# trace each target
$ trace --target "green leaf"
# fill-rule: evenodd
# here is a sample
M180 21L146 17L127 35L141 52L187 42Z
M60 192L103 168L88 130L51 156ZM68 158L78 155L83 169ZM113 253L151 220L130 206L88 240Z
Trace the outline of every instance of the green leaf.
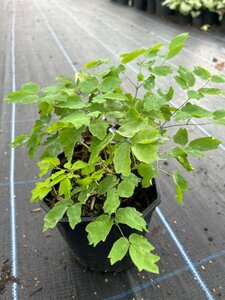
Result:
M160 49L164 44L165 43L159 43L153 46L149 49L147 51L145 54L146 56L150 58L151 57L152 57L156 56Z
M89 223L86 227L86 231L88 232L88 236L89 244L92 245L92 243L95 247L100 241L105 241L113 225L113 220L111 220L109 216L104 214L96 218L93 222Z
M148 93L146 93L144 97L144 110L148 112L148 111L155 110L159 110L163 105L167 103L167 101L164 101L166 100L160 98L156 95L152 95Z
M29 135L25 134L20 134L22 135L17 136L14 140L10 145L11 147L15 148L19 147L24 144L29 140Z
M172 87L170 87L168 91L164 91L160 89L157 90L157 93L167 102L173 99L174 92L174 88Z
M68 98L68 95L67 94L63 92L58 92L60 93L53 93L45 95L40 98L40 101L50 103L48 104L54 105L55 103L62 102L66 102Z
M225 118L225 109L220 109L218 110L217 110L213 112L213 116L215 120Z
M199 91L189 90L187 94L188 94L188 98L191 99L197 99L198 100L204 97L203 94L202 95Z
M128 100L127 96L121 93L110 92L102 95L101 96L107 99L121 101L126 101Z
M169 49L172 49L182 44L183 44L184 41L188 39L189 35L189 33L184 33L180 34L174 37L169 44Z
M133 195L135 187L133 183L126 180L121 181L118 185L118 189L117 190L118 194L120 197L129 198Z
M41 177L46 174L49 170L49 169L53 169L57 167L60 163L59 159L57 158L44 158L44 159L40 161L37 163L39 167L40 171L40 172L39 176Z
M197 91L202 94L217 95L221 94L221 89L217 88L201 88Z
M211 81L217 83L225 83L225 76L223 75L214 75L211 77Z
M180 173L178 170L174 170L176 171L173 171L173 178L176 188L176 199L179 203L183 201L183 195L186 191L188 187L188 183L187 182L184 178Z
M175 47L169 49L168 53L166 54L165 59L167 59L167 60L172 58L178 54L180 53L184 46L184 44L180 44L176 46L173 46Z
M194 86L195 82L195 78L192 72L186 68L182 67L184 66L179 66L178 72L180 77L185 80L189 87L190 87Z
M195 66L197 67L194 67L194 71L193 71L195 75L196 75L202 79L204 80L208 80L211 76L210 72L206 69L199 66Z
M158 149L158 147L154 145L150 144L136 144L132 145L132 151L133 153L139 161L147 163L151 163L155 160Z
M71 192L72 186L71 182L69 178L65 178L60 182L59 189L59 195L66 195L64 196L69 197Z
M115 222L125 224L132 228L136 229L140 231L146 230L146 224L145 220L140 212L139 212L133 207L127 207L123 208L119 208L116 213Z
M32 195L31 202L36 202L43 199L52 189L49 178L43 182L40 182L36 183L35 187L32 191Z
M68 86L69 84L70 87L73 86L73 82L72 79L66 76L62 75L58 75L56 78L56 80L63 83Z
M157 171L153 166L152 164L150 164L142 163L138 165L137 170L138 168L138 172L142 177L142 185L145 189L146 188L152 185L152 179L156 177L157 175Z
M39 92L40 88L38 84L37 83L29 82L27 83L26 83L21 86L21 90L25 91L26 92L31 94L35 94Z
M83 131L82 128L77 129L75 128L64 128L66 129L62 129L59 133L60 137L60 143L62 147L66 157L69 162L71 161L74 150L75 144L79 141L82 131Z
M75 204L70 206L67 210L67 215L69 222L70 227L73 229L74 229L77 224L81 222L81 207L82 209L81 203L77 203Z
M172 148L171 155L171 156L175 158L187 171L193 171L193 168L187 158L188 156L186 151L184 151L184 149L177 147L173 149Z
M85 66L85 69L92 69L97 67L103 64L105 64L109 62L109 59L101 59L97 60L88 62Z
M93 92L98 86L99 85L98 80L94 77L90 78L88 78L85 80L81 82L80 83L80 90L82 93L89 94Z
M188 148L201 151L207 151L217 149L221 143L221 141L212 137L202 137L204 138L199 138L194 140L189 143Z
M51 181L50 184L51 188L52 187L57 184L69 175L65 174L65 170L60 170L62 171L58 171L54 173L49 177Z
M90 117L85 114L85 112L77 111L76 111L69 114L61 119L61 122L65 123L69 123L73 124L76 129L78 129L83 125L89 125L90 121Z
M124 64L128 63L128 62L132 61L138 57L146 52L146 50L144 49L137 49L132 52L130 53L121 54L120 56L121 58L121 62Z
M172 67L171 69L169 66L158 66L153 68L152 67L151 72L157 76L168 76L168 75L173 73Z
M71 169L74 171L85 168L87 165L87 163L80 160L76 161L72 166Z
M130 244L129 253L132 260L137 267L139 271L145 270L154 273L158 274L159 272L158 265L157 267L156 262L158 262L160 258L157 256L149 252L155 248L148 242L146 238L140 235L134 233L129 236L129 239Z
M95 123L91 123L89 126L89 129L92 135L97 137L99 140L103 140L105 137L107 133L107 129L109 125L108 124L106 121L99 119L101 120L97 120Z
M174 142L181 145L182 146L186 145L188 142L188 133L186 129L184 128L180 128L174 136L173 138Z
M99 88L98 88L100 92L105 92L103 93L112 92L114 91L118 88L120 88L121 84L122 81L117 77L106 77L99 86Z
M106 199L103 206L104 212L110 215L116 212L116 211L120 204L119 196L115 188L108 190Z
M92 163L103 149L111 142L114 136L114 134L110 133L105 137L105 138L91 149L90 148L88 149L92 152L91 153L89 160L89 163Z
M180 120L193 117L198 118L211 117L212 113L209 111L197 105L189 103L187 103L181 110L176 113L176 120ZM184 115L181 113L188 113L187 114L185 118L185 114Z
M64 200L57 202L51 210L45 215L44 220L44 227L43 231L45 231L50 228L54 228L58 222L62 219L65 213L70 205L73 204L72 200Z
M98 195L101 195L106 193L115 186L118 182L118 178L114 175L109 175L103 179L99 184L98 189Z
M18 91L14 92L10 92L6 97L5 100L11 103L22 104L27 104L31 103L36 102L40 99L39 98L37 95L31 94L25 91Z
M189 87L187 83L183 78L179 76L175 76L174 78L178 84L182 89L188 89Z
M155 86L155 77L154 75L150 75L143 83L143 87L147 90L152 90Z
M131 138L131 142L133 143L144 144L148 144L156 142L159 138L159 132L158 130L146 129L145 129L138 132Z
M128 239L125 237L121 237L114 243L112 248L108 256L108 257L110 260L111 265L112 265L118 261L122 260L126 254L129 248L129 244L130 246Z
M116 148L113 159L113 161L116 173L121 173L125 176L129 176L131 171L130 168L131 163L130 154L130 144L126 142L122 142L124 143L119 144L118 148Z
M139 81L143 81L145 78L143 73L139 72L137 75L137 80Z
M138 132L146 127L148 122L147 119L142 119L141 117L137 118L139 117L135 118L131 121L129 121L120 127L117 131L121 136L127 137L131 138L132 137Z
M80 109L88 106L87 105L87 104L81 101L81 98L77 95L73 95L68 97L66 102L61 102L55 105L57 107L64 108L68 108L72 110L73 109Z

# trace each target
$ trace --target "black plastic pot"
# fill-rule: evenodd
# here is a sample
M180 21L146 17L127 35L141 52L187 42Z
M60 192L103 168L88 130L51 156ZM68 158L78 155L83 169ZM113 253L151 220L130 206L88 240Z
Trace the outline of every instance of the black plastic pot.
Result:
M146 8L146 3L147 5L146 0L134 0L134 7L141 10L145 10Z
M155 14L156 10L156 0L147 0L147 6L146 10L150 13L151 13Z
M191 15L184 15L180 13L178 13L178 20L179 24L186 25L187 25L192 23L192 20Z
M121 3L121 4L128 5L128 0L119 0L117 1Z
M192 24L198 27L201 27L203 24L203 16L201 15L197 16L199 17L192 18Z
M217 13L208 11L209 10L205 10L204 12L203 19L203 24L213 25L217 25L219 22L219 18Z
M105 242L104 243L100 243L95 247L89 245L87 237L87 233L85 229L88 224L94 220L90 217L82 217L82 222L76 225L73 231L69 225L68 220L65 216L58 224L57 227L62 236L68 244L74 253L77 260L82 266L91 270L101 272L119 272L128 268L132 266L133 264L129 256L127 255L120 261L111 266L108 258L107 257L114 243L117 239L121 237L121 234L116 226L113 227ZM160 198L157 191L155 184L150 187L146 189L141 189L142 197L147 197L150 204L144 211L143 215L147 223L149 224L151 219L152 214L160 202ZM129 237L130 233L139 232L123 224L119 227L121 228L125 236ZM49 208L45 202L43 201L41 205L46 211L49 211Z
M224 15L221 21L221 27L224 31L225 29L225 17Z
M165 17L166 16L170 15L170 9L167 7L166 6L162 6L162 2L163 4L164 0L156 0L156 15Z

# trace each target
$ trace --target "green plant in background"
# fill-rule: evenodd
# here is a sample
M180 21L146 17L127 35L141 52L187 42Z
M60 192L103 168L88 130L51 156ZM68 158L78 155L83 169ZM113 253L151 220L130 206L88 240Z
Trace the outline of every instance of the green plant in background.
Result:
M202 0L165 0L163 3L163 5L168 7L172 10L175 10L179 12L184 15L190 15L194 18L200 15L201 14L202 4Z
M136 49L132 52L121 55L121 64L108 66L108 60L102 59L86 63L86 70L94 69L94 71L81 71L75 75L75 80L62 76L56 78L59 83L40 89L39 84L30 82L23 84L20 90L7 94L6 99L9 103L24 104L37 103L39 117L29 132L18 136L11 147L19 147L26 143L29 157L33 159L38 149L41 153L38 165L40 169L40 176L46 179L40 180L32 191L32 202L46 200L51 193L51 208L44 218L44 230L55 227L65 214L72 229L80 222L83 215L94 216L94 220L86 227L89 243L94 246L104 241L114 225L120 228L120 224L124 224L141 232L131 234L128 238L122 235L115 243L108 256L112 264L120 260L128 253L138 269L158 273L157 262L160 258L151 252L154 248L148 240L142 236L142 232L148 231L142 212L135 207L121 205L133 197L137 189L151 187L153 178L157 178L159 172L166 172L161 167L161 162L167 160L176 160L184 170L190 172L194 170L189 157L203 157L206 151L217 149L221 142L213 137L199 137L191 140L188 132L193 118L204 124L214 123L225 126L225 109L220 109L213 111L203 108L200 104L207 95L224 96L224 92L216 85L225 83L225 76L213 75L203 67L197 66L192 70L180 65L176 70L166 63L178 54L184 46L189 33L183 33L172 39L166 49L161 42L149 48ZM181 173L180 168L176 168L169 174L176 187L176 199L180 204L189 185ZM135 60L139 70L135 83L126 73L129 63ZM181 91L187 96L177 109L169 102L177 97L177 90ZM156 87L163 77L172 84L167 90ZM126 92L122 86L123 80L130 83L135 92ZM95 70L100 65L101 72ZM65 157L57 156L63 152Z

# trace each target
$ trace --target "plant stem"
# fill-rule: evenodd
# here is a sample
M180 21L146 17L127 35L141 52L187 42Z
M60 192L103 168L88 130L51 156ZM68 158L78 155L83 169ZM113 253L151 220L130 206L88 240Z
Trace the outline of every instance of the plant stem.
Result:
M119 225L116 223L117 227L118 227L120 232L123 237L124 237L124 235Z
M192 124L188 123L181 124L177 124L173 125L165 126L162 128L168 128L177 127L181 126L179 127L186 126L191 126L206 125L211 125L215 123L211 122L208 122L206 123L200 123L194 124L196 123Z
M160 168L158 168L158 170L168 175L173 176L172 174Z

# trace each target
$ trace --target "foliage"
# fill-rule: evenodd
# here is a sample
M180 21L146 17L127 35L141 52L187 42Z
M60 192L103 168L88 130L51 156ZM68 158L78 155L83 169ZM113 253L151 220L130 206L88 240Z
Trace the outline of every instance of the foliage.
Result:
M5 97L9 103L24 104L37 103L39 116L29 133L18 136L12 144L13 147L19 147L26 143L29 157L33 158L39 149L41 152L39 164L41 178L45 176L44 180L38 182L32 192L32 202L48 198L49 193L54 196L54 202L50 210L44 218L44 230L55 227L62 217L66 215L72 229L81 221L81 217L87 209L96 218L87 227L89 243L95 246L105 240L113 226L118 226L121 231L120 224L125 224L141 234L133 233L127 238L122 235L114 244L109 254L109 258L112 264L120 260L128 253L140 271L144 269L154 273L158 272L157 262L159 257L150 252L155 248L141 235L148 229L141 212L134 207L120 205L134 195L136 188L148 188L160 171L165 172L160 166L160 162L166 160L176 160L182 169L189 172L194 170L189 160L191 156L203 156L205 152L219 147L220 141L211 137L199 137L193 140L189 137L190 119L206 119L213 123L225 125L225 112L222 108L215 111L207 110L198 104L208 95L225 95L217 85L225 83L225 76L211 74L205 68L196 66L192 71L180 65L176 71L167 62L181 51L189 34L183 33L173 38L164 51L162 42L148 49L138 49L130 53L121 54L121 61L119 65L107 66L109 60L96 60L87 64L86 69L91 71L81 71L75 75L75 80L62 76L57 77L58 83L41 89L37 83L30 82L23 85L19 91L11 92ZM181 203L188 184L178 167L170 174L176 188L176 200ZM137 83L126 75L127 64L135 60L138 66ZM186 98L177 109L169 102L176 97L176 89L186 94ZM158 81L163 77L172 83L168 91L157 88ZM126 92L122 86L122 80L128 80L134 89L134 93ZM97 73L96 67L104 69ZM201 84L197 85L197 77ZM65 157L59 155L62 151ZM172 128L177 130L173 133Z

